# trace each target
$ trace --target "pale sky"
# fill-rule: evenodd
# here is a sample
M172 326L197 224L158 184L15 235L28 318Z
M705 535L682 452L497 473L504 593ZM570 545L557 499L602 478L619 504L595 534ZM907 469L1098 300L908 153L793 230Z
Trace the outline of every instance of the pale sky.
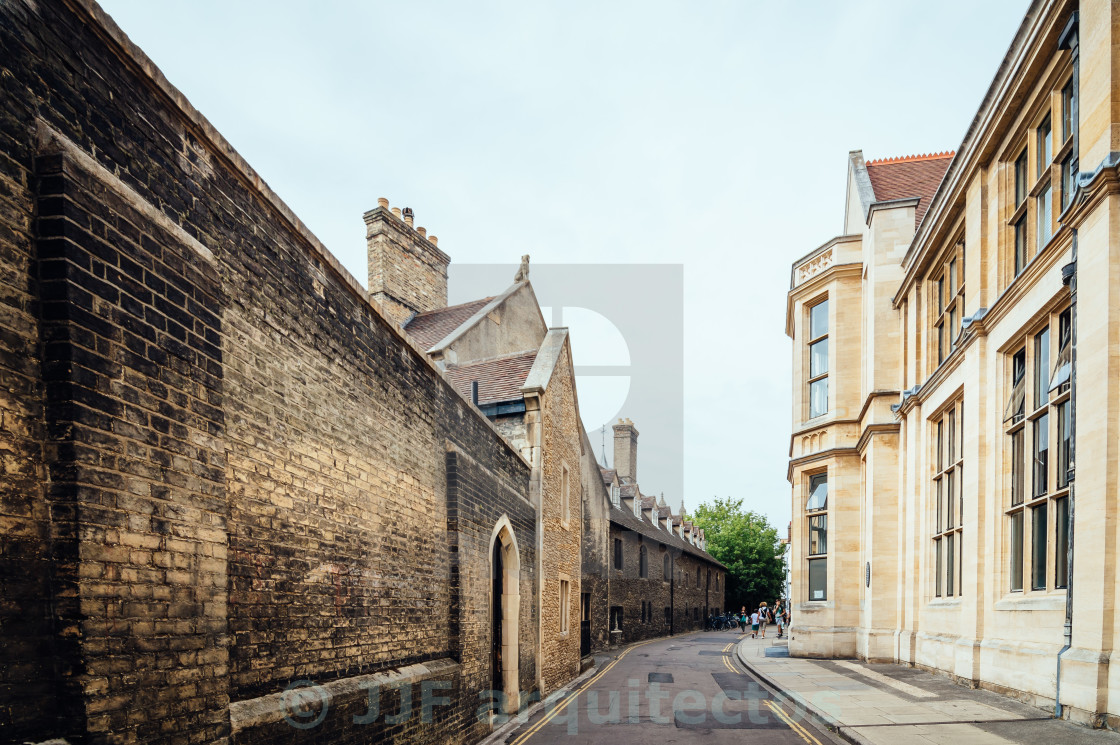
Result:
M689 508L716 495L742 497L784 533L791 511L786 473L791 425L791 345L783 330L791 261L841 232L847 152L862 148L867 159L957 148L1028 6L1027 0L760 2L486 2L328 3L102 0L102 6L360 281L366 280L363 214L383 195L394 205L410 206L456 264L516 263L525 252L537 263L681 263L684 268L684 499ZM658 493L656 478L642 478L643 491ZM640 474L657 474L658 464L639 462ZM575 363L581 349L573 323Z

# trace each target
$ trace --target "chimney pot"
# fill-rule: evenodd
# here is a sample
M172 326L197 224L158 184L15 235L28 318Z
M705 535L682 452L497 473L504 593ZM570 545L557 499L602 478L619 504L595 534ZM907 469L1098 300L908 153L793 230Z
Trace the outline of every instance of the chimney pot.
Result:
M384 209L389 209L389 201L386 197L378 198L378 206Z
M417 231L422 237L426 237L426 228L422 226L416 228Z
M392 209L391 207L391 212L398 218L402 217L401 209L397 207L393 207Z
M432 236L428 236L428 240L430 241L433 246L438 246L438 237L433 235Z
M414 213L411 207L405 207L402 212L404 221L410 226L414 225L413 224L414 218Z

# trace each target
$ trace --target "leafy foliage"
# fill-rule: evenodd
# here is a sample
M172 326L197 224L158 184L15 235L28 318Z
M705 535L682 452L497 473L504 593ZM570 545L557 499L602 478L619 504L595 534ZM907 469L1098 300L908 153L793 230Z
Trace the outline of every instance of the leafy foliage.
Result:
M725 585L725 607L737 612L742 605L752 610L765 600L771 605L784 595L784 555L786 546L780 543L777 531L761 513L742 509L743 499L715 498L713 504L702 503L691 517L692 522L705 530L708 552L727 567L728 573Z

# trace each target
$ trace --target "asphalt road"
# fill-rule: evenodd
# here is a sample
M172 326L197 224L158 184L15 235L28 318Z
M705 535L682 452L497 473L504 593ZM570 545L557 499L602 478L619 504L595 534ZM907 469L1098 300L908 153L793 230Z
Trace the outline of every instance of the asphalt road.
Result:
M547 705L504 739L505 745L621 745L625 743L704 743L708 745L763 743L770 745L831 745L841 741L815 727L803 714L784 704L737 663L732 649L740 636L729 632L699 632L635 644L600 660L595 672L568 694Z

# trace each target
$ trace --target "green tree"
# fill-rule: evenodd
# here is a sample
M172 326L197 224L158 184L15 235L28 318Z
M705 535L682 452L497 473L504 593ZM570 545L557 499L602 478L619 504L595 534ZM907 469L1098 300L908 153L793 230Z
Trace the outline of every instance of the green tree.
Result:
M784 595L785 572L783 559L786 546L780 542L777 531L762 514L742 508L743 500L730 498L723 499L715 498L712 504L705 503L698 506L691 518L693 523L704 529L709 553L726 566L728 571L725 586L725 607L736 612L743 606L752 609L765 600L771 605Z

